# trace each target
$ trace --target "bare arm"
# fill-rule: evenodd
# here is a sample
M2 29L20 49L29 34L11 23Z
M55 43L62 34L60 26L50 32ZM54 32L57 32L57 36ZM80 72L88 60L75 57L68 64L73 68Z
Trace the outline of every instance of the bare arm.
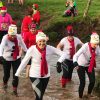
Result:
M57 46L58 49L63 50L64 45L63 45L59 43Z

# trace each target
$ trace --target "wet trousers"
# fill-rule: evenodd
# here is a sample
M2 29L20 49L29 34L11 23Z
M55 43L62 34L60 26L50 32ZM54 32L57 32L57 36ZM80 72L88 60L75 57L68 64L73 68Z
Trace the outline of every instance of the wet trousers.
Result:
M66 87L66 84L71 81L72 77L73 70L74 68L73 61L67 60L67 59L62 63L63 75L62 73L61 83L63 88Z
M13 74L13 78L12 83L13 87L17 88L19 79L17 78L19 77L15 76L15 74L21 62L21 59L20 58L14 61L7 61L5 60L3 64L4 74L3 79L3 83L6 84L7 84L10 77L10 72L12 66Z
M43 100L43 96L45 92L45 90L47 87L49 81L49 77L45 78L36 78L30 77L31 83L32 81L32 86L35 93L36 98L34 99L37 100Z
M66 60L62 63L65 63L62 65L63 71L62 79L63 78L70 80L71 80L74 67L73 62L74 61Z
M3 36L7 34L7 31L0 31L0 43L1 43Z
M79 66L79 69L77 71L79 78L80 82L79 89L79 97L82 98L85 85L85 80L86 78L85 73L87 73L89 80L88 90L88 94L92 94L91 93L95 84L95 70L93 69L92 73L89 73L88 71L88 67L85 67Z

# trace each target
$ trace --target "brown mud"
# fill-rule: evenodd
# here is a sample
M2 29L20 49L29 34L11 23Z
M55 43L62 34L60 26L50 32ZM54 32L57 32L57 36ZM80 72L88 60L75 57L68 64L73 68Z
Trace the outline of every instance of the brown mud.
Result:
M61 74L58 74L56 71L55 65L57 60L57 57L55 56L51 58L54 58L52 59L51 60L51 77L47 88L45 93L44 98L43 100L78 100L78 93L79 79L77 75L76 69L75 71L74 69L72 81L66 85L66 88L62 88L60 82L60 80ZM19 82L18 93L19 97L17 97L13 95L12 94L12 72L11 70L11 75L8 86L7 93L4 93L3 89L2 88L2 82L3 72L2 65L0 65L0 100L35 100L34 98L34 94L33 90L31 86L31 83L29 78L25 78L25 70L24 70L19 79L20 79ZM100 98L96 96L97 95L93 92L94 97L90 98L88 98L84 97L83 100L100 100ZM88 78L86 78L86 85L84 94L88 93L87 92L88 82ZM97 64L96 73L99 69L100 70L99 66L100 64L99 60L97 58Z

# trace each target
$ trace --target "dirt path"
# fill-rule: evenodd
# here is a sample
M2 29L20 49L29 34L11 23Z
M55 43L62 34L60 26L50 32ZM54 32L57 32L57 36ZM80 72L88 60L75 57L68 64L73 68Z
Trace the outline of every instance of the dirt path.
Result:
M68 83L66 88L64 89L61 88L60 82L60 78L61 74L57 74L56 69L55 67L51 67L51 76L48 87L46 91L44 96L44 100L78 100L78 91L79 81L76 71L74 70L72 82ZM2 86L2 80L3 72L1 64L0 67L0 100L14 100L12 99L17 100L34 100L34 93L31 86L30 80L25 78L24 76L25 76L24 72L20 78L19 87L18 89L19 97L17 97L13 96L11 92L12 92L12 84L11 86L12 77L10 78L9 83L8 91L7 93L3 93ZM55 66L55 63L57 60L56 56L54 56L51 62L51 65L54 66ZM100 98L96 97L95 98L87 99L86 98L82 100L100 100ZM87 90L88 80L87 78L87 82L86 86L85 91ZM99 59L97 64L100 64L99 61L100 63ZM97 67L97 70L100 69L100 68ZM11 73L12 75L12 72Z

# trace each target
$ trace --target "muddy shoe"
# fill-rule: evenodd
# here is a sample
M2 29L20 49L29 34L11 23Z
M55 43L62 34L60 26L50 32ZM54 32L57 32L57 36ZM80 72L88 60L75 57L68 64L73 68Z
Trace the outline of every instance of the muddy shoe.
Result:
M89 98L93 99L97 98L97 96L89 94L85 95L82 97L89 99Z
M61 86L63 87L61 88L66 88L66 84L65 84Z
M17 90L13 90L12 95L15 95L17 98L18 96Z
M90 97L86 94L82 97L85 98L86 98L86 99Z
M95 99L97 98L97 96L89 94L88 93L88 98Z
M3 89L6 93L7 91L8 85L6 84L3 85Z
M83 98L76 97L70 100L84 100ZM86 99L85 99L86 100Z

